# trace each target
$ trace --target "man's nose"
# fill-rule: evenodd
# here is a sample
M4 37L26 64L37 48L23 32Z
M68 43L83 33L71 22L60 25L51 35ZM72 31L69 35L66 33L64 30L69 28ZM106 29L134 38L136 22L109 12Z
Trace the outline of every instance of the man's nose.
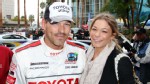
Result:
M59 32L64 33L65 29L64 24L63 23L59 23Z

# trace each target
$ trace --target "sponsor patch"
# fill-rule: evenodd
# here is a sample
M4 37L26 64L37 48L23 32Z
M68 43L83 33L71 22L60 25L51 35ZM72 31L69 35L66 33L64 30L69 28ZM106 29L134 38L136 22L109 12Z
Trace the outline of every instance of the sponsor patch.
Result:
M10 71L14 71L16 68L17 67L15 63L14 65L13 61L10 66Z
M63 79L50 81L48 80L49 81L45 81L33 82L28 82L28 84L79 84L79 79L77 78L71 78L67 79Z
M37 62L35 63L30 63L31 66L36 65L46 65L50 63L46 62Z
M76 62L78 58L78 53L74 52L75 53L68 53L67 58L65 61L65 64L76 64Z
M35 70L38 69L49 69L49 66L39 66L37 67L31 67L29 68Z
M63 51L55 53L50 53L50 56L57 56L58 55Z
M78 66L65 66L65 69L76 68L78 68Z
M7 77L6 84L14 84L16 80L17 79L9 75Z

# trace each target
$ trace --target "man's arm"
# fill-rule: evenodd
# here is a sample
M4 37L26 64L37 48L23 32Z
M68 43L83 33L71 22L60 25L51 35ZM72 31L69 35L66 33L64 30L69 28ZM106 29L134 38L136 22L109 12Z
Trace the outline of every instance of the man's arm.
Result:
M23 76L23 71L20 67L20 65L17 60L16 55L17 54L14 54L10 65L10 69L7 77L6 84L26 84L24 74Z
M150 63L150 46L149 44L146 50L145 55L143 58L139 58L137 54L135 54L135 59L141 63L145 64L146 63Z

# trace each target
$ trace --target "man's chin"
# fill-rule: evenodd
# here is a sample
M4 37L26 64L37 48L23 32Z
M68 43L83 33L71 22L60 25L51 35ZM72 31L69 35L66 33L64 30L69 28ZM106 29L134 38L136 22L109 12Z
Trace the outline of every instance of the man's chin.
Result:
M54 43L59 46L65 45L64 44L65 40L58 40Z

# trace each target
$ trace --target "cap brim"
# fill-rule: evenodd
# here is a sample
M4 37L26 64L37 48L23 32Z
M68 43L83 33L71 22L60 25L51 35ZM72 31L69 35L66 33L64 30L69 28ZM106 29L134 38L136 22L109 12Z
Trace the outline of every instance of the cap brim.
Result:
M51 20L51 22L60 22L65 20L68 21L72 21L70 22L75 23L72 18L65 16L59 16L50 18Z

